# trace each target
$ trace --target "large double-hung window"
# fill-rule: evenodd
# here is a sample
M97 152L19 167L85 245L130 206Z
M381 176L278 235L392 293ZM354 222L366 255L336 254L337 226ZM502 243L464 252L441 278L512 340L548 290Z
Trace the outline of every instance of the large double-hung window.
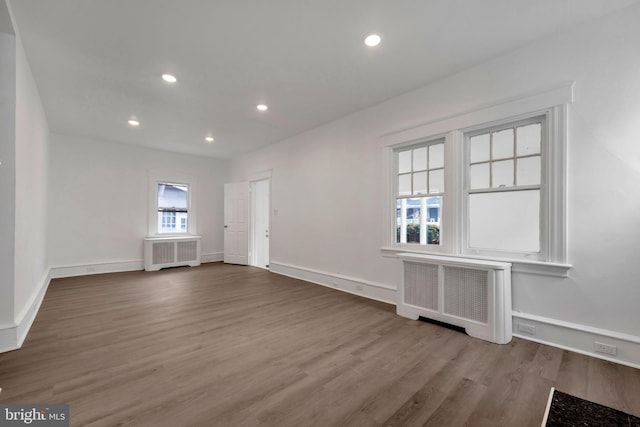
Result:
M396 160L396 243L414 243L420 245L440 245L440 229L445 181L444 176L444 139L432 142L427 142L406 148L398 149L395 154Z
M544 115L522 121L509 123L466 133L464 141L468 155L465 171L467 175L465 190L467 225L467 252L493 251L495 256L504 251L507 255L515 253L537 257L541 250L542 169L544 140L547 130Z
M412 251L517 261L523 270L526 263L545 269L545 274L566 274L567 265L566 242L566 133L567 105L572 101L572 86L566 86L529 98L524 98L399 132L388 137L392 143L386 146L391 164L389 168L391 179L389 207L389 249L396 251ZM551 107L533 107L546 104Z

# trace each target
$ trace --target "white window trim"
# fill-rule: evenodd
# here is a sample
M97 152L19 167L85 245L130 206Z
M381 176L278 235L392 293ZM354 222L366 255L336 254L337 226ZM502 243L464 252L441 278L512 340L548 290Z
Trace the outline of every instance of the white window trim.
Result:
M551 261L550 256L549 228L550 222L546 215L553 206L548 198L549 180L551 170L548 166L549 160L555 153L548 150L550 145L561 145L559 144L549 144L553 117L551 117L552 108L543 112L535 112L519 117L510 118L505 120L464 129L460 131L464 139L463 144L464 155L460 162L463 164L464 180L461 203L464 225L463 234L465 239L462 249L462 253L469 256L486 256L492 258L539 261L544 262ZM499 128L503 125L513 126L521 122L525 122L537 117L544 117L543 122L545 123L543 127L546 132L541 142L541 150L543 162L541 166L541 182L539 186L540 194L539 231L540 249L538 253L494 250L481 248L473 248L469 246L470 231L469 200L469 178L469 159L468 134L483 129Z
M193 176L176 172L167 172L148 170L148 237L197 236L196 205L193 201L196 188L196 178ZM158 228L157 191L158 183L170 183L188 185L189 189L188 194L188 212L187 231L175 233L158 233Z
M383 144L383 170L385 197L384 241L382 251L383 256L393 256L401 252L412 252L442 254L514 262L514 272L560 276L567 276L569 268L567 250L566 196L567 178L568 110L573 101L574 81L560 86L509 99L456 115L432 121L415 127L386 134L381 137ZM544 255L544 260L532 260L496 257L483 254L472 254L465 251L466 225L467 215L454 215L455 206L466 209L465 184L466 167L451 167L452 162L464 162L464 133L473 129L545 114L547 118L547 139L556 142L547 144L548 153L544 156L545 180L544 202L549 208L541 209L541 251ZM392 181L396 171L394 152L398 148L437 139L445 138L445 192L441 230L443 243L438 249L423 245L400 245L395 242L395 186Z
M445 180L445 192L437 195L441 198L441 216L440 233L446 232L448 222L445 221L445 214L449 211L451 203L448 196L447 185L446 187L448 168L446 166L447 151L446 135L436 135L426 139L406 142L392 147L392 162L391 166L393 175L393 180L397 179L398 174L397 161L396 161L399 149L426 144L434 144L444 142L445 152L445 164L444 168ZM410 252L418 245L407 243L396 243L396 216L394 207L393 212L393 227L386 231L391 233L390 241L393 246L400 249L405 252ZM430 252L443 254L450 253L450 245L445 242L445 244L435 245L419 245L423 251L427 250ZM391 184L391 190L394 202L397 197L395 189L395 184ZM432 196L428 194L413 196L417 198Z

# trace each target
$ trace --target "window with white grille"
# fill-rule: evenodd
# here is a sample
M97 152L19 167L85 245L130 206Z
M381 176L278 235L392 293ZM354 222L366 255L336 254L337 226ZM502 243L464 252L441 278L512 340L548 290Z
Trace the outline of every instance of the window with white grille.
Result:
M157 234L178 234L187 232L186 226L189 213L189 184L183 184L164 182L157 182L157 199L158 225Z
M398 148L395 152L395 173L396 244L405 244L439 246L441 237L440 229L443 203L443 197L445 193L445 180L444 175L445 169L444 140L438 140L421 143L413 146Z
M195 177L186 175L171 173L149 171L149 236L169 236L196 235L195 222L195 208L194 199Z
M526 261L517 268L542 271L546 274L567 274L566 185L568 108L573 98L573 85L567 85L541 93L482 108L385 135L389 183L387 206L387 246L382 250L418 252L515 261Z
M531 254L534 258L538 258L541 250L541 214L543 195L543 159L546 154L546 121L544 115L520 121L507 123L466 133L464 138L467 156L465 196L467 205L466 238L465 252L476 253L488 251L496 255Z

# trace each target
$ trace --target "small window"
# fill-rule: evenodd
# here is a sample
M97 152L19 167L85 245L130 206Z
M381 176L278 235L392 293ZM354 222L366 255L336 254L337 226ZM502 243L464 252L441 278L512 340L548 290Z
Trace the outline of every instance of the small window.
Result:
M157 222L158 226L157 231L158 234L171 234L186 233L189 213L189 186L185 184L181 184L164 182L157 182Z
M440 245L442 240L440 236L442 201L445 190L444 173L444 141L431 141L405 148L396 149L395 158L396 177L395 182L396 232L396 243L401 244L434 245Z

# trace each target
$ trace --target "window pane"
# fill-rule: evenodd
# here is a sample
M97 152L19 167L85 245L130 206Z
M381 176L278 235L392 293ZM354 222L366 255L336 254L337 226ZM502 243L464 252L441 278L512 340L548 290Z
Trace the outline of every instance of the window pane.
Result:
M488 161L490 158L490 135L487 133L470 138L470 162L473 163L484 161Z
M429 193L440 193L444 192L444 169L434 170L429 172Z
M429 145L429 169L440 168L444 168L444 143Z
M438 196L439 197L430 197L426 198L426 221L427 230L425 238L426 244L433 245L439 245L441 240L440 234L441 216L442 197Z
M422 147L413 150L413 171L421 171L427 169L427 147Z
M176 220L178 215L184 215L186 218L187 212L162 211L158 211L158 233L174 233L179 231Z
M541 174L541 159L539 155L534 157L523 158L517 160L517 185L521 186L524 185L536 185L540 184Z
M407 151L402 151L398 153L398 173L404 173L411 172L411 150L405 150Z
M186 210L188 207L188 185L165 183L158 183L158 208L166 208L178 210Z
M489 188L490 186L489 163L483 163L479 164L470 166L470 188L473 189Z
M398 199L396 203L397 219L397 243L420 243L420 220L421 198L412 198L408 199Z
M514 184L514 160L507 160L505 161L494 162L492 165L492 188L507 187L512 187Z
M404 196L405 195L411 195L411 174L406 174L402 175L398 175L398 195Z
M427 194L427 172L419 172L413 174L413 195Z
M187 232L188 211L188 196L189 186L184 184L165 183L158 183L157 190L157 233L183 233Z
M499 159L503 158L514 157L514 144L513 129L506 129L501 131L493 133L492 159Z
M510 251L540 252L539 216L540 202L540 190L535 190L492 193L475 194L469 195L469 247Z
M440 227L441 205L442 197L429 197L398 199L396 201L396 243L405 243L427 245L440 245Z
M541 124L539 123L529 125L520 127L517 128L517 155L520 156L540 153L541 145Z

